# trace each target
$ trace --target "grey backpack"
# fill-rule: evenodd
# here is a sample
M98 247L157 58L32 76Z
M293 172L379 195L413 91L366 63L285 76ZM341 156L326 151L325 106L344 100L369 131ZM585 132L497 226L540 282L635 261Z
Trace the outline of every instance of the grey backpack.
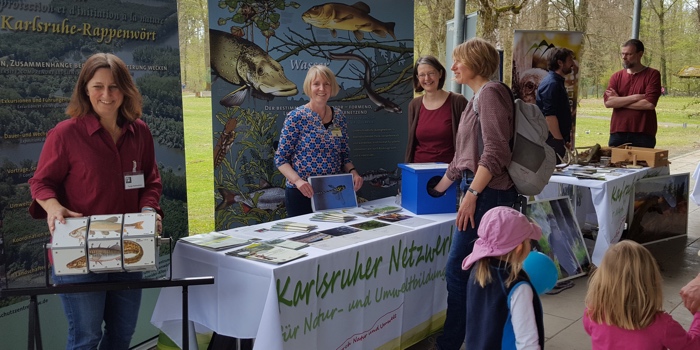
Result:
M534 104L529 104L519 99L514 99L512 92L508 86L501 83L509 92L513 101L515 131L514 136L510 143L510 147L512 151L512 159L506 169L514 183L518 193L526 196L539 194L548 183L556 164L556 155L554 151L546 142L549 130L544 116L538 107ZM483 153L483 142L481 134L480 120L478 138L479 154ZM474 98L473 108L479 121L478 104L478 94Z

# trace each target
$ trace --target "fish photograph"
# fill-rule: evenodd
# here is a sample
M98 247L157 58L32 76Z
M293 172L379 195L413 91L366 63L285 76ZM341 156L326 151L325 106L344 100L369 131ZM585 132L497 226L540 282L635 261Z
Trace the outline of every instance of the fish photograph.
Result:
M326 65L337 75L340 92L328 100L328 105L341 109L348 121L348 140L353 163L371 178L356 194L351 183L341 190L338 184L325 185L314 190L319 194L343 205L355 204L358 196L366 201L397 194L399 178L393 174L379 175L387 161L395 163L402 161L407 128L405 113L413 96L412 78L413 60L413 11L397 0L387 0L381 4L359 1L287 1L224 2L209 0L209 24L212 109L215 204L215 229L220 230L285 218L284 195L285 179L272 161L286 114L309 101L302 88L308 69L315 65Z

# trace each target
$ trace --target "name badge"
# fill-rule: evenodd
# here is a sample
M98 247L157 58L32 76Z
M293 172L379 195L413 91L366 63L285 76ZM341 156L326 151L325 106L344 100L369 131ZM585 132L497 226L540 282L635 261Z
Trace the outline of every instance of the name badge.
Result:
M124 174L124 184L126 190L144 188L145 186L144 174L141 172L130 172Z
M142 171L136 171L137 163L134 159L133 163L133 167L131 172L124 172L124 184L126 190L144 188L145 184L144 175Z
M342 132L340 128L336 126L332 126L334 127L331 127L331 132L332 136L336 137L340 137L342 136Z

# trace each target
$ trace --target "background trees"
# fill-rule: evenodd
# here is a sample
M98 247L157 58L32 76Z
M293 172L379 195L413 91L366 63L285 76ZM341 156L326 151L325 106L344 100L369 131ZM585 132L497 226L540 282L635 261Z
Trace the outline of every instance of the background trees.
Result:
M560 30L585 32L585 42L582 55L578 58L581 65L581 98L600 97L605 89L610 75L621 68L619 45L631 37L633 1L605 0L479 0L466 2L466 13L479 12L479 35L494 43L505 52L506 62L504 69L506 81L510 81L510 62L513 30ZM700 89L700 80L681 80L675 75L682 67L690 65L700 65L700 29L700 0L644 0L642 4L642 12L639 37L646 45L645 63L660 70L662 74L662 83L672 95L696 95ZM189 91L207 90L210 77L208 53L208 24L206 0L178 0L183 83ZM454 18L454 0L414 0L415 12L415 36L414 49L417 56L431 54L445 61L446 22Z

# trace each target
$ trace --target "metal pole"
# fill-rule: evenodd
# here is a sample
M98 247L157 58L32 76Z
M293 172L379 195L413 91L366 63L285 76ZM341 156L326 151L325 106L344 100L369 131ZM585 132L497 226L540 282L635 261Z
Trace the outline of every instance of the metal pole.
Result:
M454 15L454 21L453 19L454 26L453 47L456 47L464 41L465 8L466 4L466 0L455 0ZM450 81L451 90L452 92L461 93L461 89L460 85L453 81ZM452 53L447 51L446 56L451 57ZM447 71L452 67L446 67Z
M631 38L634 39L639 39L639 31L641 12L641 6L642 8L641 0L634 0L634 11L633 15L632 32Z

